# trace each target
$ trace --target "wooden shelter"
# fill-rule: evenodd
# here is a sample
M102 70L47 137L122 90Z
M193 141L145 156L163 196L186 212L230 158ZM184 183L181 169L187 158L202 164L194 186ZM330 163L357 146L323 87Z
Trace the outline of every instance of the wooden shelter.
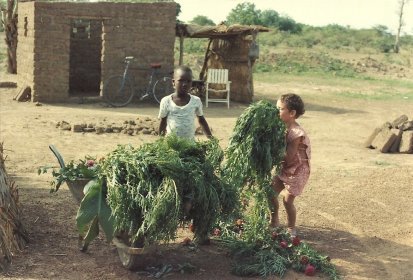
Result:
M268 28L262 26L252 25L233 25L229 26L222 24L215 26L202 26L178 23L176 26L176 34L180 39L180 56L179 61L182 65L183 55L183 44L184 38L209 38L209 41L199 79L205 81L208 68L224 68L229 69L229 80L232 82L231 87L231 100L241 102L251 102L254 93L253 88L252 67L259 55L259 48L256 39L259 32L269 32Z

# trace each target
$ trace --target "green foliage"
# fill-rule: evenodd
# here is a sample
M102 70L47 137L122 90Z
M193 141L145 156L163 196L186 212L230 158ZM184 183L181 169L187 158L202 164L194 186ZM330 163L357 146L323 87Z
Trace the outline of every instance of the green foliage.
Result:
M94 179L87 184L84 189L85 196L81 202L77 214L76 219L77 227L83 242L81 251L86 251L91 241L97 237L99 233L99 226L102 228L109 243L112 239L114 234L114 217L112 216L112 212L106 202L106 190L102 179Z
M199 15L195 17L189 22L191 23L203 26L214 26L215 24L212 20L205 16Z
M255 4L247 2L243 2L245 3L236 4L238 5L233 9L231 11L228 15L226 19L227 20L227 24L231 25L232 24L253 25L260 25L261 23L260 15L261 11L256 9Z
M199 240L205 239L212 226L218 218L230 213L235 207L238 200L236 192L233 187L227 184L217 176L220 172L220 164L223 158L223 153L216 139L205 142L197 142L186 140L172 135L137 148L126 146L120 146L106 157L103 172L108 184L108 202L115 218L115 232L126 232L133 241L144 239L148 242L165 241L174 239L178 223L186 217L192 219L195 226L195 238ZM191 212L186 213L184 205L189 202L192 206Z
M224 166L225 173L228 177L228 181L241 190L246 182L252 183L261 183L271 177L271 171L274 167L278 168L284 155L285 149L285 125L279 117L279 112L276 106L267 101L262 100L249 106L238 118L226 152L227 160Z
M263 26L272 27L277 27L280 18L279 13L274 10L263 10L260 16L261 18L261 23Z
M84 159L77 161L71 161L62 168L58 169L54 168L50 166L43 166L38 169L38 175L42 174L47 173L51 168L54 179L51 183L52 187L51 192L55 192L58 191L62 183L69 181L74 181L78 179L92 179L97 178L100 172L100 164L97 163L95 158L88 156Z
M267 276L276 275L282 278L287 270L291 268L299 272L304 272L307 265L311 264L316 270L321 272L328 276L330 280L338 280L340 277L335 267L330 261L329 257L318 252L306 243L301 241L297 238L292 238L286 230L279 228L271 230L267 226L260 229L258 238L246 238L254 235L249 233L248 222L245 222L243 233L236 233L229 231L224 231L223 235L216 240L225 247L228 248L234 261L233 264L232 272L239 276Z

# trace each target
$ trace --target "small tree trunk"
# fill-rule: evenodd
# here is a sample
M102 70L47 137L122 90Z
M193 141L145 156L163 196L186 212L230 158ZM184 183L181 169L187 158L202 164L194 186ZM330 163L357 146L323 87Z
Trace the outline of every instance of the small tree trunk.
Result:
M408 0L399 0L399 7L398 14L399 20L394 47L394 51L395 53L399 53L400 47L400 35L402 27L404 24L403 20L404 6L410 1Z
M17 24L18 20L17 11L17 0L7 0L7 9L2 11L2 23L4 27L5 36L5 40L7 47L7 54L8 60L7 58L8 65L7 69L8 73L15 74L17 73Z

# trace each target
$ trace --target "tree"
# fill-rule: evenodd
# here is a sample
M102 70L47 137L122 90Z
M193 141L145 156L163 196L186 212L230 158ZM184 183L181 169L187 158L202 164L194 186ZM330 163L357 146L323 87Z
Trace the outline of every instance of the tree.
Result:
M280 31L284 31L289 32L295 34L301 33L302 29L302 24L296 23L292 18L288 17L281 17L278 22L278 28Z
M399 9L397 13L398 15L399 20L398 25L394 47L394 51L395 53L399 53L400 45L400 36L401 30L404 24L403 18L405 5L411 0L399 0Z
M241 3L237 5L234 9L231 10L227 17L227 23L230 24L256 25L260 25L261 23L260 17L261 15L261 11L256 9L255 4L247 2L243 3Z
M17 59L16 55L17 49L17 24L18 20L17 13L17 6L18 0L8 0L5 8L2 3L0 6L1 14L1 23L3 27L5 34L5 40L7 48L7 54L8 60L7 72L13 74L17 74Z
M212 20L205 16L201 15L197 15L197 16L193 18L190 22L191 23L203 26L212 26L216 24L212 21Z
M276 27L278 26L278 22L280 18L279 13L274 10L263 10L260 17L261 24L267 27Z

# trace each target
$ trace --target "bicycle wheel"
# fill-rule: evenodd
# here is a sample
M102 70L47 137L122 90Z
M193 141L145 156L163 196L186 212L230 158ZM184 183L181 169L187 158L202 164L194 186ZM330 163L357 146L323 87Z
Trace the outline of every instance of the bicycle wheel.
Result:
M134 94L132 83L127 78L123 79L123 76L119 75L120 76L113 76L108 79L104 84L103 89L103 100L107 103L114 107L121 107L125 106L131 102Z
M173 85L172 79L169 77L163 77L156 81L156 82L153 89L153 94L157 102L160 103L161 99L166 96L172 94L174 90Z

